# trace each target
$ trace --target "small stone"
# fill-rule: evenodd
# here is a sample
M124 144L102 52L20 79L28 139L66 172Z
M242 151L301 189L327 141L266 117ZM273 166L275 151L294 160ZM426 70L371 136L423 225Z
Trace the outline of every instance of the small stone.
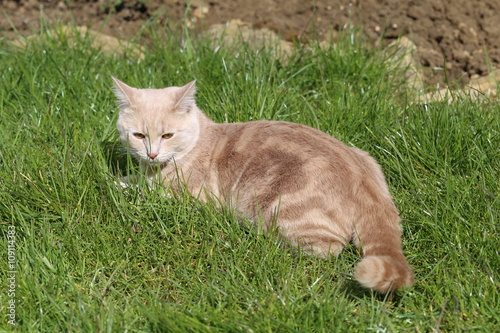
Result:
M5 9L10 10L16 10L17 7L16 2L10 1L8 1L4 4L5 8Z
M486 76L480 76L476 74L472 76L470 82L469 80L468 88L482 93L487 97L493 97L498 96L497 83L500 78L500 69L494 70Z
M67 9L67 8L66 4L62 1L59 1L57 5L58 10L63 11Z
M389 45L389 49L396 48L393 60L395 64L401 68L405 69L404 76L406 78L406 82L408 86L417 90L423 90L423 82L421 74L418 70L419 64L416 45L407 37L404 36Z
M468 51L464 50L462 51L458 51L454 52L453 56L454 58L455 59L460 62L468 62L471 57L471 55Z
M146 58L142 47L135 45L131 43L93 30L89 30L87 27L83 26L72 27L68 26L61 26L61 32L65 34L68 38L69 41L78 34L81 36L90 35L95 46L102 49L103 52L110 54L122 54L127 50L133 55L141 59ZM19 47L26 47L26 40L41 38L36 33L23 39L17 39L12 41L12 44Z
M192 2L192 6L195 8L192 15L198 18L204 18L209 11L209 7L205 2L204 0L195 0L193 1Z
M203 6L196 8L193 13L194 16L200 18L204 18L209 11L209 7L204 5Z
M271 47L276 56L282 59L287 59L293 50L293 44L287 41L281 40L277 34L268 28L253 29L251 24L238 19L234 19L224 25L222 24L215 24L209 27L204 35L210 38L216 45L222 43L233 47L237 43L245 43L251 48L257 50L261 49L263 47Z

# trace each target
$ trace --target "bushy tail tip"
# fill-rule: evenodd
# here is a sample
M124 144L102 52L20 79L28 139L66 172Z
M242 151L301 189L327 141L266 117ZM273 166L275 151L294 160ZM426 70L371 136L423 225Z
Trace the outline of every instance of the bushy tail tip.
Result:
M386 293L390 291L411 286L414 281L414 275L409 265L403 257L401 258L389 256L383 256L369 255L362 259L356 268L355 273L355 278L362 286L382 293Z

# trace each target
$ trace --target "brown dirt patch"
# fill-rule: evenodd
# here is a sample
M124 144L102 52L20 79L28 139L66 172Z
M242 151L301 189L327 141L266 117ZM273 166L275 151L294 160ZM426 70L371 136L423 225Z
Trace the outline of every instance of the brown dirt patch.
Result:
M363 26L366 35L376 43L383 34L382 42L386 43L402 35L408 36L417 45L420 64L425 67L424 74L428 84L444 83L444 68L449 80L463 84L473 77L486 75L491 67L500 68L500 0L425 0L421 1L403 0L342 0L336 1L318 0L314 1L292 0L193 0L188 10L188 1L164 0L77 0L67 1L1 0L0 31L3 35L15 32L25 33L39 29L40 11L51 20L59 19L65 22L75 22L79 25L89 25L100 28L103 32L123 38L134 36L145 21L152 20L157 23L170 23L177 25L183 21L187 10L188 25L197 31L217 23L225 23L233 18L252 23L254 27L265 27L280 33L286 41L294 39L306 42L316 33L321 38L336 38L336 33L350 25Z

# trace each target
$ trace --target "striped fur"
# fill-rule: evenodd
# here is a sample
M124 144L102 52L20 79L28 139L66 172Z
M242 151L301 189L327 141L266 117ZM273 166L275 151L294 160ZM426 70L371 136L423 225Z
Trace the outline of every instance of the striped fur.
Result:
M364 286L383 293L413 284L413 273L402 252L401 243L400 219L379 166L366 152L347 146L324 133L306 126L289 122L259 121L244 123L218 124L208 119L194 102L195 86L194 81L183 87L172 87L161 89L134 89L115 79L117 97L121 107L118 122L118 128L123 142L143 166L143 171L153 176L153 169L161 167L164 184L176 188L180 182L185 184L191 193L205 200L212 197L252 220L263 220L265 229L275 222L282 235L291 243L307 252L323 258L339 254L347 243L352 242L362 250L363 257L355 272L356 279Z

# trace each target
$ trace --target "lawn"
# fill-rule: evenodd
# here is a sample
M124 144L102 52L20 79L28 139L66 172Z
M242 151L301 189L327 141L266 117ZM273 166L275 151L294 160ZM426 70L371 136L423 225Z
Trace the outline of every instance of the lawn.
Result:
M69 39L56 26L52 33L43 33L24 48L16 48L0 39L0 190L1 262L0 330L23 332L364 332L498 331L500 321L500 104L496 102L459 97L452 103L413 103L416 93L405 88L396 69L392 69L383 50L369 47L355 31L347 31L335 47L321 48L314 41L297 47L289 59L275 59L271 48L260 49L219 47L201 38L176 34L163 27L144 28L148 36L143 60L131 52L113 56L94 48L90 37ZM413 287L389 298L362 289L353 278L353 270L360 254L351 246L338 259L322 260L304 255L289 247L275 233L264 234L238 221L231 212L200 203L184 192L168 199L161 188L141 186L124 189L115 184L120 177L138 169L122 149L115 126L118 109L112 89L112 75L133 86L159 88L197 80L199 107L216 122L234 122L262 119L286 120L309 125L369 152L380 162L403 220L403 247L418 280Z

